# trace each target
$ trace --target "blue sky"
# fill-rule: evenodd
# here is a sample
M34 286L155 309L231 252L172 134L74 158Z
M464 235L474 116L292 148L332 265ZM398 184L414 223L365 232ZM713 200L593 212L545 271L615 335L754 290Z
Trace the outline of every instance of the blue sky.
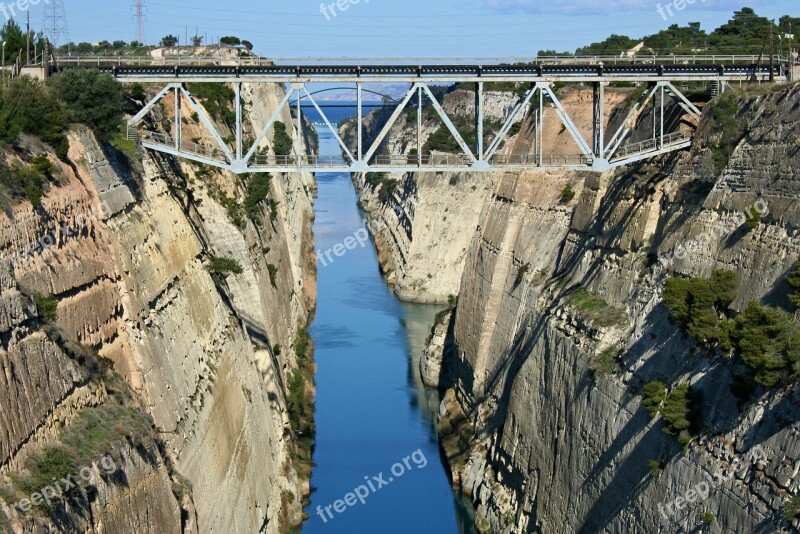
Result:
M329 7L326 15L321 12L321 0L296 0L280 2L272 0L145 0L147 15L145 26L147 43L155 43L164 35L174 33L183 41L186 31L215 38L231 34L248 39L256 45L255 52L268 57L397 57L401 56L488 57L532 56L540 49L573 50L579 46L603 39L612 33L640 36L655 32L673 23L701 22L704 28L711 29L728 19L735 9L748 5L764 16L777 17L783 14L800 15L798 0L696 0L667 20L655 8L677 0L575 0L568 2L555 0L364 0L333 16ZM135 38L132 0L64 0L71 40L78 42ZM31 9L32 25L37 28L41 26L43 3ZM16 0L1 0L7 5ZM324 0L329 5L337 0Z

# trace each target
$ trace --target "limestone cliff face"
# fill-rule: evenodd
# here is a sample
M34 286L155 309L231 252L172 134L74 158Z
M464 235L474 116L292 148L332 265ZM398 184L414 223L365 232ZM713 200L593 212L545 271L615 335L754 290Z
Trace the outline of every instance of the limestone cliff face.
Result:
M244 192L239 178L140 151L141 172L132 171L122 155L99 145L90 132L80 127L70 135L70 165L58 163L56 183L48 190L38 210L25 201L0 217L0 402L4 418L0 438L0 477L24 471L41 448L59 444L59 437L89 409L113 405L109 374L99 376L80 354L96 352L133 388L130 403L151 418L152 434L147 446L131 446L131 438L115 441L111 450L122 464L120 478L105 477L83 493L93 496L85 508L67 507L55 516L34 511L11 518L8 526L18 533L37 529L164 532L278 532L301 519L301 498L310 488L297 474L292 457L295 437L288 423L284 383L295 363L292 350L298 330L307 324L315 299L311 225L314 182L310 175L273 176L269 197L278 202L274 219L265 206L261 224L235 224L220 201L220 191L240 202ZM254 119L268 115L282 96L280 87L246 89L247 113ZM212 256L229 258L241 264L242 273L214 278L206 267ZM58 297L56 324L45 324L32 294ZM16 496L0 494L8 505ZM272 283L269 266L277 269Z
M387 180L397 180L398 185L384 203L381 192L386 186L371 186L364 175L356 175L355 180L362 205L367 213L378 250L381 267L400 298L420 302L446 302L449 296L456 294L471 238L493 187L492 174L412 173L405 175L393 173L387 176ZM417 144L416 113L402 115L390 132L384 144L384 154L405 154ZM488 121L502 121L516 102L513 93L487 92L485 113ZM474 111L474 96L464 91L456 91L445 96L443 106L450 117L469 118ZM421 139L423 143L441 126L438 116L425 115ZM366 139L374 139L383 123L381 115L376 112L367 118Z
M672 324L661 301L661 287L667 275L708 276L715 269L735 270L741 279L735 310L752 300L786 306L785 277L800 254L798 206L800 160L796 147L800 135L799 86L744 100L739 120L747 133L720 174L714 170L707 127L701 124L698 144L690 151L614 174L562 176L530 172L501 177L470 245L453 326L455 348L444 359L453 386L443 407L446 430L462 419L469 421L472 437L461 442L462 463L454 465L456 482L478 503L478 528L499 532L654 532L658 531L765 532L791 528L780 520L784 499L798 491L800 397L796 385L772 391L758 390L752 402L738 406L730 387L734 375L744 372L740 363L705 355ZM642 385L653 380L688 382L703 393L703 435L683 450L640 405ZM770 210L753 232L734 222L729 233L665 265L656 258L710 230L719 220L729 223L761 197ZM606 300L608 321L582 315L569 295L579 286ZM679 512L662 514L659 506L672 502L716 472L724 479L712 487L707 498L684 504ZM593 375L595 357L609 348L623 352L613 373ZM567 182L578 183L578 197L568 205L559 205L560 191ZM650 460L664 465L658 477L651 472ZM703 527L703 513L714 521Z

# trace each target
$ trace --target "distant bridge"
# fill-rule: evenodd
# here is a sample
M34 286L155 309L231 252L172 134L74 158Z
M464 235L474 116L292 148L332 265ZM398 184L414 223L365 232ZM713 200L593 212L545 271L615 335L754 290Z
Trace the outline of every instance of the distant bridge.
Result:
M788 80L788 62L783 58L764 58L757 56L640 56L636 57L559 57L444 60L395 58L383 60L285 60L198 58L57 58L46 67L51 71L78 68L97 68L123 82L161 84L165 86L129 123L131 136L140 139L144 147L235 172L316 172L321 171L366 172L497 172L520 169L545 168L602 171L691 146L693 133L687 130L667 131L664 108L671 99L696 123L702 112L676 87L674 83L710 83L723 90L728 83L782 81ZM357 132L356 147L352 152L307 88L308 83L352 84L356 96ZM185 84L194 81L232 84L235 94L235 143L229 147ZM242 119L241 84L266 84L279 84L290 89L261 129L254 142L245 150ZM461 82L475 85L475 146L470 146L434 96L431 85ZM410 85L377 136L366 146L363 129L365 83L405 83ZM490 143L483 142L486 129L484 110L485 83L518 82L528 87ZM584 138L552 89L554 84L588 84L594 89L592 139ZM341 147L342 157L323 157L308 155L301 151L303 126L301 107L313 106ZM609 83L633 82L647 87L623 123L615 132L607 132L604 92ZM459 154L422 153L422 112L425 98L429 101L460 149ZM412 155L388 156L377 154L389 131L405 110L416 108L417 126L416 152ZM269 132L285 107L297 107L293 155L273 156L265 149ZM575 155L545 154L542 140L546 105L552 109L577 146ZM524 118L532 107L533 141L531 154L505 155L497 154L515 124ZM172 133L168 134L136 130L156 105L171 94L175 101ZM181 131L181 109L185 102L196 112L216 144L209 146L185 140ZM640 118L652 109L653 131L651 139L633 144L625 144Z

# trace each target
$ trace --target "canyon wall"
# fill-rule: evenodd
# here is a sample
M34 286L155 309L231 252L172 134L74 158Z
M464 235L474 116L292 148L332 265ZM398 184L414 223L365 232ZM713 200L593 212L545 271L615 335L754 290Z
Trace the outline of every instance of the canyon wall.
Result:
M554 531L613 532L708 529L713 532L771 531L790 527L779 520L785 498L797 491L799 393L794 385L757 393L753 401L739 406L731 390L733 376L743 372L741 363L705 354L672 323L661 301L661 289L666 276L709 276L716 268L738 272L740 288L732 307L740 311L749 300L786 305L785 277L800 254L800 240L797 234L798 157L796 146L800 125L797 87L746 100L739 119L747 134L718 174L711 153L715 141L703 124L693 150L607 175L555 176L532 172L505 175L499 182L468 256L454 326L454 348L447 363L454 376L450 417L467 417L475 431L468 444L472 454L458 473L461 487L478 502L478 527L498 532ZM703 394L703 433L684 450L640 404L643 385L654 380L689 383ZM736 230L667 264L657 258L711 230L721 220ZM732 221L762 197L771 213L752 231ZM703 499L694 498L677 510L667 506L716 473L724 474ZM604 299L598 314L582 313L574 298L577 290ZM597 373L596 361L607 350L622 352L610 374ZM559 206L560 188L573 179L582 183L575 201Z
M24 201L0 216L0 405L5 416L0 442L0 474L6 487L1 496L8 505L24 494L11 481L37 469L30 463L46 447L85 447L66 438L71 429L89 427L86 440L94 439L93 428L115 428L115 420L90 419L100 413L115 413L120 404L142 417L141 436L117 427L119 434L103 442L120 468L110 475L99 472L79 493L50 509L39 508L7 518L5 524L15 532L84 530L162 532L280 532L301 521L301 500L309 491L307 475L298 473L296 437L288 419L285 382L296 365L293 349L300 330L307 324L316 299L312 233L314 180L311 175L272 176L269 197L277 204L262 203L260 222L232 216L246 192L240 177L141 150L130 160L107 145L101 146L88 129L77 127L70 135L69 164L59 162L53 154L44 153L56 166L54 181L37 208ZM255 126L273 111L283 94L282 87L245 87L246 114ZM47 151L35 140L26 139L7 160ZM207 138L184 105L184 136ZM242 271L210 273L213 257L234 261ZM42 318L42 296L55 296L58 317ZM292 125L288 109L279 120Z
M749 376L740 360L706 354L673 323L661 299L662 283L670 276L702 277L722 268L738 273L740 290L731 307L738 312L751 300L788 308L786 276L800 256L797 213L800 124L800 89L796 86L744 97L737 120L745 134L721 171L714 163L719 137L706 113L693 149L607 173L529 171L499 175L477 221L477 230L456 226L424 236L425 227L396 222L381 232L427 243L433 258L451 245L451 233L471 233L463 269L454 264L440 275L460 282L457 307L449 327L437 327L424 369L430 380L437 378L436 362L444 350L439 386L448 390L441 408L440 432L456 485L476 501L478 530L497 532L653 532L658 531L769 532L794 528L781 519L785 498L797 492L799 395L795 385L769 389L757 387L751 400L743 402L732 393L734 377ZM641 405L643 385L653 380L689 384L702 394L702 433L684 448ZM583 132L591 121L588 90L563 95L563 103ZM743 225L741 214L762 198L769 211L752 230ZM607 110L613 124L624 114L624 94L608 95ZM531 145L527 120L508 151L527 154ZM406 263L403 253L414 245L386 247L389 265ZM437 202L456 195L446 173L438 180ZM370 211L393 214L397 197ZM709 492L701 499L687 493L706 481ZM670 254L679 244L698 242L688 253ZM564 145L553 132L546 138L552 149ZM577 193L573 200L561 194L567 184ZM727 224L727 233L708 233L721 223ZM612 370L603 369L602 360L610 353ZM707 242L698 238L703 234L720 236Z
M355 175L355 183L377 247L381 267L388 281L401 299L418 302L447 302L448 297L456 294L470 242L486 202L490 198L494 179L491 173L388 173L384 184L369 184L367 175ZM417 144L416 111L402 114L383 142L382 153L395 155L406 154ZM486 120L500 120L506 117L516 102L513 93L486 92ZM473 111L474 95L460 90L444 96L442 105L449 116L467 118ZM365 143L371 143L377 135L386 118L381 112L373 112L365 120ZM440 118L429 113L424 116L421 138L423 143L440 128ZM387 182L393 180L398 183L386 196Z

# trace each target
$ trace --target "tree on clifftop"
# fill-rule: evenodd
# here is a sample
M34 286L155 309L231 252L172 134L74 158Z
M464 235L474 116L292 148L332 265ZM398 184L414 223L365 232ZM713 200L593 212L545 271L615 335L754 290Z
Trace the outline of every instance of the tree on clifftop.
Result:
M172 47L176 46L179 42L179 38L175 36L170 34L162 38L160 42L160 46L165 47Z
M95 70L72 70L63 73L51 79L50 83L54 91L67 106L70 120L84 124L90 127L99 139L106 140L118 129L122 121L124 101L122 87L116 80Z

